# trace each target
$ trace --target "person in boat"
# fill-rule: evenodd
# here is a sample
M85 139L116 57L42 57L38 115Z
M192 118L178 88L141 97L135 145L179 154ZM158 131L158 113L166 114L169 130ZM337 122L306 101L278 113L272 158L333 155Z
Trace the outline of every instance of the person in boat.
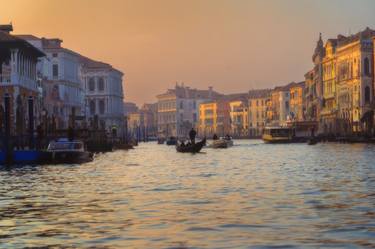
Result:
M213 136L213 140L218 140L218 138L217 134L214 134Z
M186 146L183 140L182 142L181 140L180 145L180 146L185 147Z
M226 140L231 140L231 138L229 134L228 133L225 137Z
M189 137L191 141L192 144L195 144L195 138L197 134L197 132L193 129L195 128L192 128L189 133Z

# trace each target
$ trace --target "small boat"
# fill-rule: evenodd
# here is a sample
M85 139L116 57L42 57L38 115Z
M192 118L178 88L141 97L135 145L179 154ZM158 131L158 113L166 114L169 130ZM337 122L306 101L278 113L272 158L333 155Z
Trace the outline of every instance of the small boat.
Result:
M308 145L314 145L318 143L317 139L316 138L312 138L308 140Z
M76 140L71 141L65 138L63 138L55 141L51 141L47 149L43 154L41 159L41 163L62 164L79 164L89 162L93 160L93 155L91 152L85 151L84 144L82 141Z
M233 140L229 137L221 137L220 139L214 140L212 144L212 148L227 148L233 146Z
M203 147L206 143L206 138L203 139L203 140L194 144L188 144L186 145L182 143L178 144L176 144L176 148L177 152L186 153L196 153L200 152Z
M166 145L176 145L177 143L177 138L172 136L170 137L166 140Z
M160 136L157 140L157 143L160 144L164 144L165 140L165 138L161 137Z

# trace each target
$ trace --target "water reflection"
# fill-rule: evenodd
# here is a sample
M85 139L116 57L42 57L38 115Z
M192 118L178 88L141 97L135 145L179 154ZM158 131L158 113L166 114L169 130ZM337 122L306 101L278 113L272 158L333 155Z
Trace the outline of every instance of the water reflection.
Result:
M300 144L288 145L268 145L258 141L237 141L238 145L226 150L205 149L205 153L193 155L176 153L172 147L153 144L142 144L135 150L124 152L119 151L101 155L94 162L78 166L56 166L24 167L0 171L0 248L13 248L48 246L123 248L271 248L330 247L343 248L362 247L375 248L375 166L373 162L375 147L369 145L321 144L314 146Z

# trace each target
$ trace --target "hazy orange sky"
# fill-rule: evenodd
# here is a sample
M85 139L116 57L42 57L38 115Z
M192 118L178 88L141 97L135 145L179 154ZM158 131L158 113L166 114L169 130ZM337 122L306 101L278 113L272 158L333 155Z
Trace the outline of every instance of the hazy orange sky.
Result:
M324 33L322 38L335 37L340 33L345 35L359 31L367 26L375 29L375 1L369 0L216 0L0 0L0 23L13 22L15 34L33 34L40 37L58 37L64 41L64 46L97 60L108 62L125 73L124 83L126 101L133 101L139 103L155 101L155 95L174 85L177 80L193 87L206 88L211 85L218 91L227 93L247 91L252 88L263 88L303 80L303 74L311 68L311 56L320 32Z

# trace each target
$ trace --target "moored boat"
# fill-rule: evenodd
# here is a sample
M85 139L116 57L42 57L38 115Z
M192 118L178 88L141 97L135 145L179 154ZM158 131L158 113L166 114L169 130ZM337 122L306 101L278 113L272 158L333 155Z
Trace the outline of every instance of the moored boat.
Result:
M191 143L184 145L186 144L182 143L176 144L176 148L177 152L186 153L196 153L200 152L203 147L206 143L206 139L205 137L202 141L192 144Z
M177 138L172 136L170 137L166 140L166 145L176 145L177 143Z
M165 140L166 139L162 137L158 137L157 142L159 144L164 144Z
M59 139L55 141L51 141L46 151L43 152L41 159L41 163L62 164L79 164L89 162L93 160L93 155L91 152L85 151L84 144L82 141L76 140L71 141L67 139L63 138L64 139Z

